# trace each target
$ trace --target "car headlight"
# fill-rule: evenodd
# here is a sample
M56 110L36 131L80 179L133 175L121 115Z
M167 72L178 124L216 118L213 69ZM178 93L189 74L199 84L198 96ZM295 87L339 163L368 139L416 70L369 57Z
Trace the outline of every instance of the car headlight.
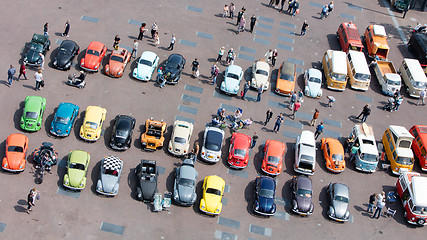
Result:
M296 200L293 200L293 209L297 209L298 208L298 204Z
M26 56L23 61L26 62L28 61Z
M56 59L53 63L53 65L57 66L57 61Z
M120 71L119 70L118 75L121 75L122 73L122 71Z
M179 199L178 192L176 189L174 192L174 199L177 200Z
M4 163L3 166L4 167L6 168L7 167L7 163Z
M102 187L98 185L97 188L98 191L102 191Z
M94 68L94 69L98 69L99 65L96 65Z
M40 123L37 123L37 126L40 126Z
M85 186L84 185L84 183L82 182L78 185L81 187Z
M221 210L218 209L216 209L215 212L217 213Z
M71 66L71 62L69 62L66 64L66 68L67 67Z
M236 86L234 90L236 93L239 89L239 86Z
M22 169L23 167L23 165L20 165L19 168Z
M255 210L258 210L259 208L259 202L257 200L255 203Z
M136 69L134 69L133 74L133 76L137 76L137 72Z

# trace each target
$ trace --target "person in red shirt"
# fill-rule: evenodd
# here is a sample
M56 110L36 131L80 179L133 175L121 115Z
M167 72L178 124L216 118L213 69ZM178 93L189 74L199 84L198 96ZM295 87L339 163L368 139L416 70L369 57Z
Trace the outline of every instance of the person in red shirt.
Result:
M25 78L25 80L27 80L26 73L26 69L24 64L21 64L19 72L19 75L17 79L18 82L22 74Z
M295 115L298 110L301 106L300 100L299 102L298 100L294 105L293 110L292 116L294 120L295 119Z

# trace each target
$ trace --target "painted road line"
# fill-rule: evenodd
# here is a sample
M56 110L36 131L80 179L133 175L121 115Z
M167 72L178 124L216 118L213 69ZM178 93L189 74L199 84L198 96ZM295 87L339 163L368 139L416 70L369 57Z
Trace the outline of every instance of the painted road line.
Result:
M92 17L86 16L82 16L81 19L82 20L93 22L97 23L99 20L100 19Z
M356 94L356 99L357 99L367 102L372 103L373 101L372 97L366 96L360 94Z
M281 44L279 43L278 42L277 47L288 51L293 52L293 47L285 44Z
M113 224L105 222L102 222L100 228L101 232L102 231L113 233L119 235L123 235L123 234L125 227L123 226Z
M296 72L300 74L301 74L305 71L301 68L296 68Z
M239 49L241 51L247 52L253 54L257 53L256 52L256 49L251 48L243 46L240 46Z
M225 185L224 190L225 193L229 193L230 191L230 187L231 189L230 185Z
M293 44L295 43L295 40L292 38L286 37L279 35L278 38L278 40L285 42L287 42Z
M289 199L284 199L276 196L275 198L275 202L278 206L279 205L286 207L290 207L289 208L291 207L291 203Z
M255 60L256 59L252 56L246 55L247 54L238 53L237 58L238 58L250 61L250 62L254 62Z
M184 94L183 93L181 99L184 101L188 101L190 102L197 103L199 104L201 100L201 98L197 97Z
M270 25L265 24L258 22L257 25L257 27L264 28L270 30L272 30L272 26Z
M255 30L255 33L258 35L263 36L268 38L271 37L271 33L259 30Z
M296 115L296 117L301 119L310 120L311 122L312 118L312 114L310 114L302 112L297 112Z
M331 137L337 139L341 137L342 137L341 133L333 131L328 129L324 129L323 134L324 135L328 137Z
M178 110L184 112L196 115L198 113L198 109L186 106L180 105L178 106Z
M280 28L279 31L281 33L293 35L295 35L295 33L296 32L285 29Z
M251 232L257 234L263 235L271 237L272 233L272 229L259 226L251 224L250 224L249 228L249 232Z
M253 41L258 43L266 45L270 45L271 44L270 41L260 38L256 37L254 37Z
M298 65L304 66L304 61L302 60L292 58L288 58L287 61L295 64Z
M56 193L59 194L70 197L77 199L79 198L80 194L80 192L78 191L74 191L65 189L65 188L61 186L59 187L58 188Z
M264 16L259 16L258 19L262 21L269 22L267 23L272 23L275 21L271 18L263 17Z
M222 197L221 204L222 202L223 206L226 206L228 202L228 199L224 197Z
M284 123L285 126L287 126L302 130L303 129L303 125L299 122L295 121L293 121L286 119Z
M308 3L312 6L319 8L320 8L319 10L320 12L321 8L323 8L323 5L319 3L313 2Z
M284 103L280 102L276 102L276 101L269 100L268 103L269 106L283 109L287 109L288 107L288 105Z
M348 222L353 223L354 222L354 218L352 214L351 216L350 214Z
M60 45L61 44L63 40L61 39L57 39L56 42L57 45Z
M4 232L5 229L7 224L3 223L0 223L0 232Z
M282 220L289 221L290 215L288 213L279 211L276 211L274 215L275 218L278 218Z
M189 41L182 39L180 39L179 44L188 46L193 47L197 47L197 43L195 42Z
M334 120L332 119L324 118L323 121L326 125L328 125L340 128L342 127L342 123L339 121Z
M134 25L141 26L143 22L138 20L130 19L129 18L128 23Z
M226 104L221 104L220 107L225 109L227 111L231 112L233 115L234 113L238 108L234 106Z
M215 97L223 99L230 101L231 101L232 97L221 93L220 94L218 89L218 91L214 90L213 95Z
M280 23L281 27L282 26L294 29L296 29L296 25L294 24L282 21Z
M213 39L213 35L211 34L201 32L197 32L196 35L197 36L208 39L212 39L211 40Z
M203 93L203 88L187 84L186 84L184 88L186 90L194 92L201 93L199 94Z
M240 227L240 222L236 220L230 219L223 217L218 217L217 224L218 224L232 228L233 228L238 230Z
M355 17L351 15L343 13L341 13L340 16L341 17L349 19L354 21L355 19Z
M408 42L405 34L400 27L400 26L395 16L394 17L394 13L390 10L390 6L388 1L386 1L382 0L383 5L385 5L387 9L389 16L391 16L393 23L398 31L400 37L403 43L406 45L407 43Z
M236 235L229 233L221 231L216 230L214 234L214 236L216 239L225 240L238 240L237 235Z
M188 10L197 12L201 13L204 11L200 8L199 8L192 6L187 6L186 9Z
M237 176L244 178L248 178L248 172L244 170L238 170L230 169L229 167L228 171L228 175L229 174Z
M176 115L175 117L175 121L178 120L182 121L186 121L194 124L195 120L191 118L184 117L182 116Z
M347 2L348 7L359 11L363 11L363 7L358 6L354 5L351 3L349 3Z
M165 173L165 168L157 165L158 172L161 176L162 175Z
M300 134L295 133L287 131L283 131L283 136L286 137L293 139L296 139Z

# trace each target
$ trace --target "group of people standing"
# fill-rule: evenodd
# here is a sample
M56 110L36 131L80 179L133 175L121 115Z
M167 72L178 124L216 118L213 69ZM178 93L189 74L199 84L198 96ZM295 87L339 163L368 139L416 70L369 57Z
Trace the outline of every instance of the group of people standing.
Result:
M384 191L380 192L382 193L376 194L372 194L369 199L367 211L369 213L375 213L370 217L378 219L381 215L381 212L383 208L386 204L386 196ZM373 212L373 209L375 205L375 212Z
M236 23L237 29L236 35L237 34L246 30L246 20L245 16L246 12L246 8L242 6L242 8L237 14L237 19ZM222 16L223 18L228 17L232 19L234 18L234 13L236 8L234 4L235 3L230 3L230 5L225 5L223 9L223 13ZM257 21L257 19L255 15L251 15L253 16L250 19L250 30L248 30L252 33Z

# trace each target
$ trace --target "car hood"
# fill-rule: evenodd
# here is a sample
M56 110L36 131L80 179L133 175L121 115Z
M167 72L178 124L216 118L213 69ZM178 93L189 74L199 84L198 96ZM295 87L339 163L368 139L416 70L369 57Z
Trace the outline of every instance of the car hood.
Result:
M307 84L306 91L307 91L309 96L312 97L316 97L320 94L319 93L321 86L320 84L308 82Z
M127 139L125 138L118 137L114 137L113 140L115 145L120 146L125 144Z
M273 198L269 198L261 197L260 195L259 200L259 209L260 211L268 213L272 211L274 204L274 200Z
M40 58L39 52L37 52L39 51L29 50L26 56L27 57L27 61L31 63L33 63L37 62Z
M295 198L297 202L298 208L299 211L304 212L308 212L310 210L311 202L311 198L306 197L296 196Z
M114 61L110 61L109 64L109 73L113 75L117 75L119 71L121 71L123 68L123 63L116 62Z
M87 54L86 56L85 54L84 62L84 66L87 68L94 69L96 65L99 61L100 57L99 57L91 54Z
M223 82L225 83L224 86L224 90L227 91L232 92L236 92L239 90L235 91L236 87L240 87L239 86L240 81L233 79L228 78Z
M148 181L140 180L140 187L142 191L143 195L143 198L147 200L152 199L153 199L157 186L157 178L156 181L152 182Z
M108 193L113 192L113 190L114 186L118 183L118 177L110 175L105 174L101 174L101 180L103 191Z
M205 202L207 211L214 213L218 206L221 201L221 196L210 194L206 194Z
M75 187L79 187L79 185L81 181L85 175L85 171L80 170L76 169L70 169L68 170L69 182L70 186Z
M144 64L138 64L137 69L137 76L142 77L142 78L151 76L152 72L153 72L153 68Z
M187 203L191 203L193 199L194 190L196 190L192 187L188 187L180 185L177 185L178 196L179 196L180 201Z
M8 166L7 167L8 169L12 169L16 170L20 169L19 167L23 161L24 162L25 162L24 155L23 153L15 152L6 152L6 158Z
M64 67L70 60L72 56L70 53L61 52L59 53L58 54L55 59L57 66L62 67Z
M346 203L339 201L333 200L332 203L333 209L334 207L335 217L338 218L343 219L347 211L348 205L348 203Z

